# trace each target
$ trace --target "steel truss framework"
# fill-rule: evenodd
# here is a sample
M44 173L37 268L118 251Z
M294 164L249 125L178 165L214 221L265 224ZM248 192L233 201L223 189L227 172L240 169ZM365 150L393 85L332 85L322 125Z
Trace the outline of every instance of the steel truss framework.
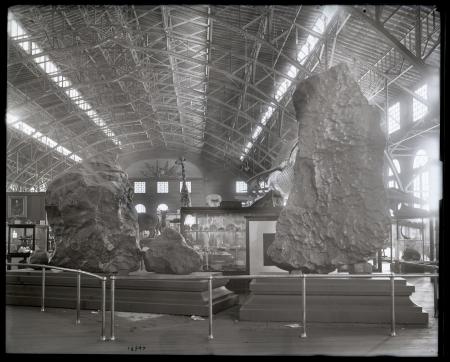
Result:
M323 71L340 62L349 63L365 96L386 113L389 105L403 95L409 95L430 107L429 101L413 92L425 78L439 74L440 62L440 15L438 9L428 6L340 6L322 35L312 28L324 10L319 6L279 6L145 5L115 6L111 5L31 6L10 7L11 14L27 33L26 41L37 43L43 53L29 55L19 44L25 40L8 36L8 55L7 112L33 127L41 133L85 159L107 152L120 155L140 154L147 149L149 157L161 157L167 149L197 155L213 165L227 166L232 172L244 174L240 158L257 125L264 128L243 162L248 166L247 177L273 168L296 137L297 125L291 99L297 84L312 74ZM7 188L17 190L37 189L58 175L76 166L76 162L12 127L8 127L7 144ZM428 133L439 131L439 115L413 125L394 138L390 137L386 154L388 160L410 151L409 141ZM37 64L44 54L57 66L59 74L71 80L71 86L57 86ZM100 127L66 95L69 89L76 89L106 123ZM319 39L303 64L297 60L297 54L309 35ZM281 100L274 97L277 89L285 79L291 83ZM264 127L259 121L268 106L276 109ZM105 129L114 133L121 144L114 144ZM291 65L299 71L294 79L287 73Z

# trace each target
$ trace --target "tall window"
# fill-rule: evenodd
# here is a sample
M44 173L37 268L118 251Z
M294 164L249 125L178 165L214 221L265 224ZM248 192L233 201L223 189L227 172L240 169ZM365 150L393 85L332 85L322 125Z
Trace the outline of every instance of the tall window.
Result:
M247 184L243 181L236 181L236 193L247 193Z
M144 213L146 212L146 208L145 206L141 204L137 204L135 207L136 211L139 213Z
M395 160L394 158L393 163L398 174L400 174L401 170L399 162L396 158ZM394 174L391 168L389 166L388 175L389 176L393 176Z
M157 184L157 193L167 193L169 192L169 188L168 183L167 181L160 182L162 181L158 181Z
M392 106L388 109L388 133L390 134L400 129L400 103L398 102Z
M146 183L144 182L134 182L134 192L137 193L145 193L146 191Z
M429 173L427 170L419 173L414 177L413 182L413 195L423 200L419 203L416 202L412 205L416 208L421 208L429 210L429 206L428 202L429 196ZM413 163L413 169L417 169L427 164L428 160L428 157L425 150L419 150L416 154Z
M416 121L422 118L426 115L428 111L428 107L424 104L415 98L413 98L413 121ZM427 94L427 84L426 84L421 87L414 92L426 101L428 99Z
M395 180L393 171L390 166L388 169L388 188L394 188L398 189L399 187L398 182ZM398 174L400 174L401 171L399 161L396 159L394 159L393 162L395 168Z
M186 185L188 190L188 194L189 193L193 192L191 190L191 181L186 181ZM181 180L180 185L180 193L182 189L182 186L183 182Z

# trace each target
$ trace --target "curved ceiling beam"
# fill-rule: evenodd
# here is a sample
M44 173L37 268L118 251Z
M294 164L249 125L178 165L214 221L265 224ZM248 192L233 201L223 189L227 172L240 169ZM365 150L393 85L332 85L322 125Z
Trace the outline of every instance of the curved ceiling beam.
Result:
M218 98L208 95L208 101L210 100L223 106L233 111L237 112L238 108L222 101ZM284 112L284 116L296 122L295 116L290 112L286 106L280 104L278 108ZM241 111L243 118L251 122L252 126L260 123L258 121L246 113ZM247 97L248 96L268 105L272 105L271 101L267 101L255 95L247 93ZM62 120L69 118L75 115L84 115L85 113L83 110L78 112L72 112L63 118ZM271 136L281 140L278 134L274 133L266 126L262 127L271 134ZM243 90L227 85L223 88L239 92ZM195 93L196 91L188 87L179 86L179 89L187 90ZM158 93L162 94L174 97L173 93ZM136 99L130 102L131 103L138 101L143 101L140 99ZM85 100L89 102L92 98L85 97ZM135 81L142 82L142 80L133 78ZM30 115L22 120L32 117ZM172 85L162 83L162 85ZM199 92L199 95L204 93ZM60 104L63 105L63 103Z
M245 83L245 81L239 77L235 76L232 72L218 68L208 62L190 57L171 51L155 48L139 47L124 41L113 39L108 40L116 43L124 48L131 49L147 54L153 52L175 57L198 65L207 66L212 70L222 74L235 81L241 83ZM276 74L288 80L294 85L300 81L285 74L265 64L260 62L230 51L225 54L230 55L245 62L251 61L262 68L266 69L268 72ZM266 94L258 88L248 82L246 86L265 97L267 97L269 104L272 103L278 108L283 109L283 105L279 103L276 99ZM139 68L113 79L110 81L118 81L130 74L137 72L142 69ZM19 84L17 86L28 85L36 80L30 82ZM170 69L170 65L164 64L160 64L157 66L164 66ZM99 81L94 83L102 84L108 81ZM76 85L67 88L67 89L76 87ZM39 53L40 56L45 53ZM64 63L58 62L59 65ZM27 57L24 61L28 61ZM37 79L35 83L39 83ZM34 59L31 56L30 60Z
M207 119L219 127L224 128L236 134L241 137L247 142L251 139L249 136L234 128L208 116L206 116L206 120ZM192 110L183 107L161 103L154 103L155 106L163 107L175 110L181 110L187 114L195 116L200 116ZM100 127L95 126L94 128L90 128L86 129L83 133L77 135L76 137L70 138L70 142L76 141L80 139L84 139L85 136L92 134L101 130ZM141 121L153 115L147 115L140 119L125 123L109 124L108 127L112 130L129 124L133 124ZM269 151L263 148L258 144L254 144L260 151L269 156L271 160L276 156ZM277 136L274 138L280 139L282 143L287 143L283 139L276 135L271 131L268 131L271 136ZM58 122L53 122L48 125L53 127L57 126ZM73 124L80 122L84 121L80 119L79 121L74 121ZM66 145L67 140L66 142L61 142L62 146ZM64 119L74 115L73 114L62 118ZM179 126L183 126L185 124L179 124ZM24 139L23 143L27 142ZM44 134L45 137L48 134Z
M180 151L187 147L192 149L199 150L205 152L205 150L197 148L197 147L186 144L173 141L167 141L168 144L173 144L183 146L180 147ZM88 159L94 158L98 155L103 154L107 152L115 150L119 148L119 146L115 145L112 147L101 151L89 157ZM37 184L46 176L51 172L51 168L49 171L48 169L43 171L46 173L41 174L38 179L37 178L32 186ZM218 160L216 163L222 165L223 165L223 157L219 157L212 153L209 153L210 156ZM76 163L53 177L57 177L60 174L62 174L75 167L80 164ZM135 142L133 144L151 144L150 140ZM15 181L11 181L7 187L14 182ZM234 165L235 168L238 169L238 165ZM202 157L206 157L203 154ZM126 146L130 144L125 144ZM140 151L142 150L137 150Z
M244 80L234 75L230 72L216 67L205 61L180 54L172 51L168 51L163 49L142 47L137 46L123 41L119 41L115 40L114 42L120 45L125 48L129 48L144 53L158 53L177 58L184 60L191 63L203 66L208 66L209 69L222 74L231 79L237 82L246 84ZM268 70L269 72L274 73L288 80L290 80L292 84L297 84L300 80L295 79L290 77L285 74L257 61L257 65ZM247 83L249 88L265 96L277 107L281 106L279 102L274 98L270 97L258 88L251 84ZM249 61L249 58L239 55L235 53L234 56L239 59L243 60L245 62Z
M248 31L239 27L237 27L223 20L222 20L211 14L209 16L212 21L225 26L228 30L239 34L246 38L253 40L265 46L278 53L280 51L270 43L264 39L258 36L252 34ZM288 62L304 73L306 75L311 75L312 73L297 61L289 56L285 54L280 55ZM175 5L171 7L177 9L184 14L188 12L201 16L204 16L201 11L199 11L188 6L183 6L183 7Z
M12 183L16 183L21 175L22 176L29 168L34 168L37 163L44 158L49 154L56 151L53 149L51 149L41 157L24 166L22 171L18 174L16 176L8 185ZM134 135L138 135L145 134L144 129L143 131L127 133L125 134L117 135L118 138L130 136ZM93 143L84 149L88 150L97 145L110 141L110 139L103 139ZM205 140L204 143L215 149L220 152L223 152L224 150L218 147L213 143L210 143ZM223 139L213 134L204 131L204 133L211 137L223 142ZM188 124L183 125L176 123L171 123L169 124L193 129L197 129L195 127L187 125ZM138 141L136 142L130 142L126 144L122 144L122 148L129 145L134 145L142 143L142 141ZM266 168L256 160L252 159L256 164L264 170ZM177 135L178 136L182 136L181 134L162 131L160 131L161 133ZM231 147L237 151L238 155L241 151L241 149L236 148L232 143ZM62 161L52 165L51 168L58 166L66 161ZM213 156L223 160L223 156L219 157L214 154L209 152ZM195 147L195 148L201 151L205 152L206 151L202 148ZM194 147L194 146L184 143L183 144L190 147ZM78 137L84 137L87 135L83 134ZM115 149L120 149L120 146L116 146ZM145 142L152 142L149 140ZM170 143L174 143L172 140ZM120 125L115 126L119 127Z
M177 159L181 156L187 157L188 162L190 162L200 169L205 168L205 162L210 162L214 164L210 166L221 166L223 169L224 163L219 161L215 158L211 158L205 155L192 152L188 150L183 150L183 154L180 155L180 149L176 148L170 148L168 152L174 152L163 158L173 159ZM133 150L121 153L118 161L121 166L124 162L123 158L127 157L128 160L132 154L139 154L137 159L133 159L132 163L137 162L150 160L161 159L161 156L157 155L156 156L142 155L144 153L148 153L153 151L153 148L149 147L150 148L144 148L137 150ZM233 164L232 167L225 169L228 170L235 175L241 177L248 177L244 173L240 167L239 169ZM127 161L126 164L130 164ZM122 167L125 169L127 167Z
M140 135L145 134L145 131L141 131L137 132L131 132L123 135L124 137L136 135ZM217 150L220 152L223 152L223 149L219 148L215 144L204 141L204 143ZM122 146L141 144L144 141L137 141L135 142L130 142L127 144L122 144ZM101 140L92 144L87 148L93 147L99 144L106 142L106 140ZM40 160L36 160L36 161L24 167L24 171L30 168L34 167L34 163L38 162ZM159 131L159 132L167 134L179 136L183 136L183 135L176 133L171 132ZM217 136L204 132L219 141L223 143L223 139ZM64 158L63 160L52 165L48 169L59 166L60 164L64 163ZM188 144L184 143L179 144L184 144L188 146L193 147L204 152L207 152L203 148L192 146ZM209 151L208 154L213 155L213 156L223 160L223 156L219 157ZM258 161L254 161L257 165L263 169L265 169ZM232 147L236 152L240 152L242 150L233 146ZM196 128L191 126L185 125L184 127L197 130ZM180 124L176 123L168 123L171 125L180 126ZM11 182L13 183L16 182L16 179ZM145 142L153 142L149 140ZM172 143L174 141L166 141ZM25 181L27 182L30 180L28 179ZM45 156L44 154L41 158ZM16 178L20 176L19 174ZM156 128L153 129L157 130Z

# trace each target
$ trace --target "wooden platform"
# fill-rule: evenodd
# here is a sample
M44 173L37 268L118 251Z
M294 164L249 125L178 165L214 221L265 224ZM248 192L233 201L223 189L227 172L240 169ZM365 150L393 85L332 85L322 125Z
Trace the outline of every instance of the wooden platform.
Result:
M333 279L307 279L306 294L306 322L337 323L358 323L389 324L391 320L391 286L389 278L374 278L348 279L337 278ZM301 300L302 288L301 280L293 279L270 279L254 279L250 284L251 295L240 309L240 319L250 321L301 321L302 315L302 304ZM395 307L397 324L428 326L428 315L409 298L414 291L414 286L407 284L404 278L395 278Z
M208 280L176 280L177 275L160 275L153 273L136 273L116 281L116 290L115 307L116 311L208 316ZM6 274L6 304L26 306L41 306L41 271L11 271ZM46 290L45 303L46 307L76 308L76 275L71 273L54 272L48 271L46 275ZM81 289L81 309L100 309L101 301L101 284L98 279L82 276ZM225 287L228 280L213 280L213 314L238 303L238 296ZM107 297L107 308L109 308L110 293L108 281ZM196 274L208 275L211 273L192 273Z

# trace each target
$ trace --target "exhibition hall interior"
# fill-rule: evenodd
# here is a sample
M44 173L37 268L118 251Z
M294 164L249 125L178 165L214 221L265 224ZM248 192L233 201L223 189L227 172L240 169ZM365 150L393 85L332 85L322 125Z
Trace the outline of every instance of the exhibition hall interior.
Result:
M7 61L5 125L6 182L5 259L5 353L26 354L222 355L439 356L442 350L439 261L443 235L440 223L443 207L443 163L440 125L441 109L441 20L446 14L434 5L197 4L43 5L31 4L10 6L7 12Z

